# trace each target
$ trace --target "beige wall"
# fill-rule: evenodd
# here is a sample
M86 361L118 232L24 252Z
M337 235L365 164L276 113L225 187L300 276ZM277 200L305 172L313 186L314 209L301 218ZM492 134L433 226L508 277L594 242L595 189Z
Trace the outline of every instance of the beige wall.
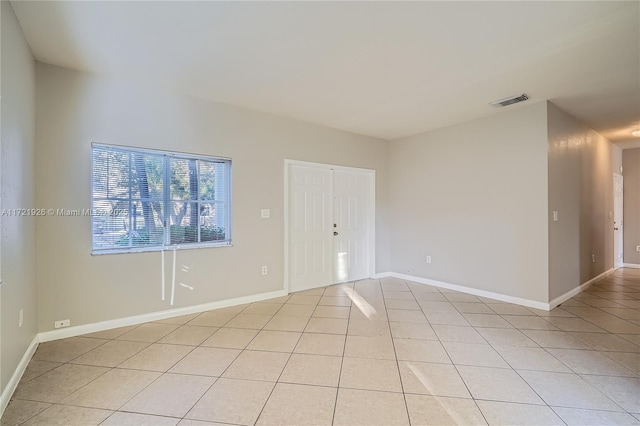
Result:
M619 148L575 118L549 102L548 108L549 170L549 273L550 299L558 297L613 267L613 220L611 215L613 211L613 172L619 172L620 160ZM558 222L552 222L552 211L558 211ZM591 261L594 254L595 262Z
M376 254L378 270L388 270L388 225L388 142L165 92L38 63L37 72L38 117L37 162L38 205L45 208L88 209L90 202L90 143L96 142L189 152L233 158L233 247L178 251L178 264L191 266L189 274L178 270L177 281L196 287L193 291L178 287L175 308L283 289L283 252L284 158L376 169L376 236L379 249ZM161 302L161 253L147 253L92 256L89 217L46 217L38 220L39 327L41 331L52 330L54 321L69 318L76 325L169 309L168 302ZM260 219L261 208L271 208L271 220ZM269 266L269 275L261 276L260 265Z
M1 40L1 150L0 154L1 168L1 208L6 209L35 207L34 166L35 122L35 66L33 58L9 2L1 1ZM1 216L1 259L2 269L1 332L2 344L0 357L2 375L0 382L3 390L37 331L35 221L29 217ZM20 308L24 309L24 324L21 329L17 326Z
M391 270L397 272L545 303L548 299L547 212L547 157L546 102L508 110L489 117L391 142L390 147L390 196L392 216L391 229ZM426 255L433 256L431 265L425 262Z
M623 250L625 263L640 265L640 252L636 251L636 246L640 245L640 147L633 149L627 149L623 151L624 194L624 215L623 219L624 227L624 248Z

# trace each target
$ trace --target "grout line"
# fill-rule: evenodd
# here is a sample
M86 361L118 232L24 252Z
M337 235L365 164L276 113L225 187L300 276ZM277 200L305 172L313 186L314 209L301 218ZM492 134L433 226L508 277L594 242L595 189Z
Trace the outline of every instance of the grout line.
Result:
M299 342L311 318L311 316L309 316L305 325L305 326L298 337L298 338L289 355L273 386L262 407L256 418L254 424L256 424L260 418L271 397L272 396L275 389L279 382L281 377L289 362L293 354L295 349ZM321 294L320 297L314 306L314 308L311 315L313 315L313 313L317 307L321 298L323 298ZM291 299L289 298L278 311L284 307L284 305ZM262 331L266 325L270 320L269 320L261 330ZM325 290L323 288L323 295ZM275 315L275 313L272 317L272 319Z
M163 415L155 414L140 413L138 412L126 411L116 410L99 424L100 425L104 424L106 421L117 413L136 414L136 415L151 416L164 418L173 420L177 420L179 421L182 419L179 417L175 417ZM84 407L82 408L86 408L88 407Z
M219 380L230 367L241 355L251 343L264 328L264 325L254 336L247 344L244 349L220 348L213 348L216 349L221 349L238 350L239 352L221 373L215 379L211 385L207 389L191 406L186 412L182 419L185 419L188 414L202 399L211 389ZM229 323L238 316L248 307L252 305L252 303L250 303L230 319L221 327L217 330L223 329L225 325ZM197 347L202 347L203 342ZM278 309L280 310L284 304ZM268 322L268 320L265 324L265 327ZM212 334L213 336L217 331ZM271 317L273 318L273 314ZM209 339L207 338L205 341Z
M155 372L159 373L158 377L149 383L148 385L141 389L121 405L116 411L117 411L124 407L128 403L158 380L164 375L179 362L196 349L194 347L182 357L169 367L166 371L162 372ZM154 342L149 345L136 354L136 355L143 351L149 347L156 343ZM132 358L133 356L119 364L120 365L127 361L127 360ZM147 370L135 370L138 371L149 371ZM124 368L120 368L120 370L125 370ZM118 368L117 365L114 369ZM159 339L158 340L162 339L162 337Z
M198 348L203 347L202 345L208 338L199 345L193 347L191 351L188 352L174 363L166 370L160 373L158 377L148 385L138 392L119 407L119 410L141 393L166 374L173 374L188 375L190 374L176 373L170 373L170 370L192 353ZM214 378L213 382L197 400L187 411L185 417L213 386L235 360L239 357L243 350L240 351L223 372L218 376L193 375L196 376ZM204 313L202 313L186 323L181 325L167 335L185 325L187 325ZM235 318L246 309L246 307L240 311L226 322L225 325ZM167 336L165 335L152 344L157 344L157 342ZM224 348L213 348L216 349L223 349L236 350L238 349ZM224 324L222 327L218 327L216 331L212 335L216 333L220 329L224 327ZM251 341L258 335L256 334ZM180 417L184 419L184 416Z
M404 388L404 384L400 370L399 362L396 350L394 337L391 329L388 309L386 305L386 298L382 289L382 283L379 279L382 292L382 301L385 307L385 313L387 317L387 326L389 327L390 337L394 353L394 357L396 365L398 377L400 382L403 399L408 422L411 424L411 417L409 411L406 395ZM411 291L411 289L403 279L402 281L407 288L409 288L409 292L412 296L412 300L417 303L415 296ZM419 310L425 318L428 325L428 320L426 316L422 310Z
M349 328L351 319L351 315L353 307L353 302L354 301L350 300L349 310L349 314L347 318L347 329L345 334L345 338L340 363L338 378L338 382L336 388L336 395L334 403L332 418L332 426L335 422L335 416L338 404L338 399L340 391L340 387L342 372L344 361L344 356L346 351L347 339L349 335ZM352 292L355 292L355 284L357 281L352 284Z
M478 411L482 416L486 423L489 424L489 423L484 413L480 408L475 398L471 392L467 384L460 373L456 364L454 363L444 345L440 337L434 329L433 331L440 344L445 352L462 383L463 383L467 391L474 403ZM429 321L427 316L423 309L422 305L419 304L421 310L431 328L433 329L433 325ZM489 343L469 322L469 326L484 340L489 344ZM457 312L461 314L458 309L453 303L449 301ZM411 286L407 284L414 297L415 299L415 294L413 294L413 290L411 290ZM444 294L442 295L448 300ZM435 288L440 291L437 287ZM481 301L483 304L485 303Z

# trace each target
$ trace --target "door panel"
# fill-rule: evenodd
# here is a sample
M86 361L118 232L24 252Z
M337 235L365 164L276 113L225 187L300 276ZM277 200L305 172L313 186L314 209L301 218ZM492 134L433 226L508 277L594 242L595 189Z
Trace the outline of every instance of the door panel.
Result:
M623 189L623 176L614 173L614 267L623 267Z
M290 196L289 206L290 234L290 251L291 255L289 272L291 291L298 291L332 284L332 265L331 258L332 254L331 193L331 170L311 167L295 166L291 165L290 170L290 184L289 188Z
M352 281L369 277L368 252L369 244L368 237L367 208L370 179L369 175L364 173L335 170L333 175L334 215L335 232L339 234L334 236L334 282L341 282Z

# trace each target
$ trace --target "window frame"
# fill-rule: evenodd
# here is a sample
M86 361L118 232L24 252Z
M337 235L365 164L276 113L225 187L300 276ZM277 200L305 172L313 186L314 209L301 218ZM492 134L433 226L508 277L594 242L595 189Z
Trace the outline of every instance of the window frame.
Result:
M138 246L133 246L131 233L129 233L130 246L119 248L96 249L94 245L95 232L93 228L94 220L92 216L90 221L91 237L91 255L98 255L132 253L198 249L203 248L228 247L233 246L232 239L232 159L227 157L205 155L171 151L92 142L91 147L90 173L91 177L91 191L90 198L92 211L96 201L120 201L128 203L129 228L131 224L131 207L134 202L145 202L158 201L156 197L132 197L132 156L129 157L128 177L129 185L127 197L110 197L107 190L107 197L94 197L94 149L96 148L132 154L138 153L165 157L165 163L163 167L163 193L161 201L164 208L163 226L165 230L163 235L164 243L160 245ZM225 239L221 241L185 243L179 244L171 244L171 219L168 212L172 203L177 202L171 196L171 178L170 159L199 160L211 162L219 161L227 164L227 178L224 186L226 194L225 223ZM211 200L201 200L199 193L197 199L184 201L199 206L203 204L214 204L225 203L225 201ZM198 225L198 241L200 238L200 225ZM198 166L197 171L199 180L200 169ZM170 226L167 233L167 222Z

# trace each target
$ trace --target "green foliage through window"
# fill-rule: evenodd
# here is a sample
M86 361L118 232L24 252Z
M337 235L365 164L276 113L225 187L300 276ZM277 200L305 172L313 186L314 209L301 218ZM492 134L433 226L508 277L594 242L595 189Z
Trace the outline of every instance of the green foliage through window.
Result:
M229 221L230 205L230 177L231 161L226 159L104 145L92 144L92 220L93 252L125 251L135 248L169 248L181 245L224 243L230 243Z

